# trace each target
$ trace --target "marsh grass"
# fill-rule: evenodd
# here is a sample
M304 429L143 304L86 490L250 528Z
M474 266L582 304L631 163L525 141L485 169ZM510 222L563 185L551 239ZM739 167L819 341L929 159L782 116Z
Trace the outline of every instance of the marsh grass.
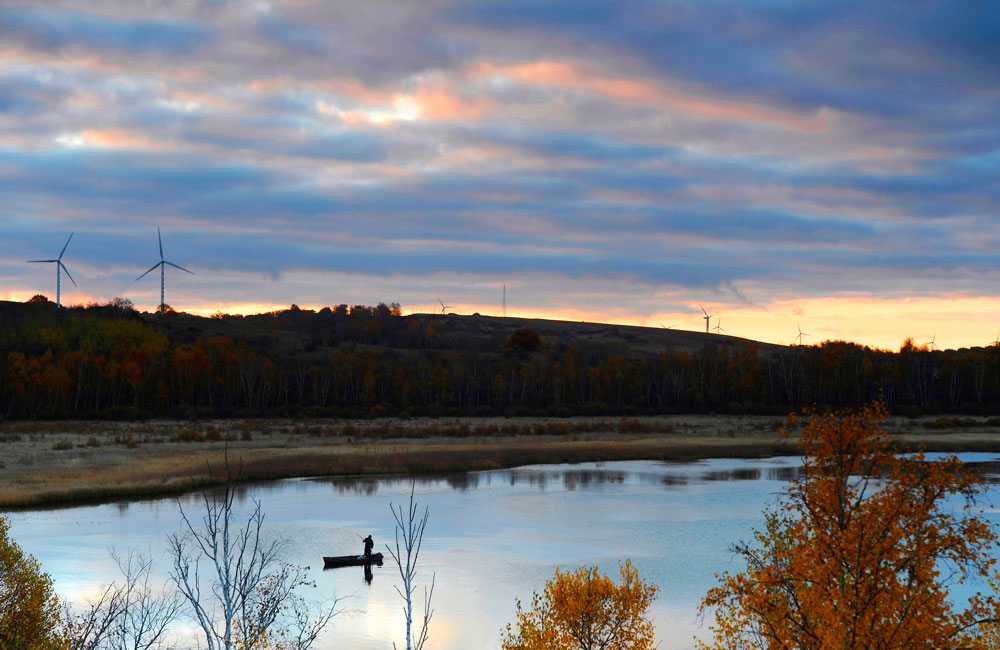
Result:
M713 457L753 457L798 454L794 437L781 437L782 420L770 417L676 416L672 417L604 419L571 418L327 420L240 420L200 422L154 421L143 423L86 422L10 423L0 427L0 508L33 507L175 494L215 484L212 473L226 448L244 464L244 481L355 475L439 473L494 469L533 464L625 460L677 460ZM890 420L887 427L907 449L921 447L928 451L1000 451L1000 421L962 417L957 425L928 418L924 421Z

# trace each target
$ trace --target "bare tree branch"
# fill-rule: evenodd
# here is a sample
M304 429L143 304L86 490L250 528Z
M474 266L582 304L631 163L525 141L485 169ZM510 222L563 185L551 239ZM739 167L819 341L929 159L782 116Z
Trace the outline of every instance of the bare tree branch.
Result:
M428 627L434 611L430 607L436 575L432 577L430 590L424 589L424 610L421 627L414 643L412 633L413 611L413 595L418 561L425 529L429 516L429 509L425 508L422 518L417 518L417 505L414 500L415 482L411 487L408 510L404 516L403 506L394 507L390 502L390 508L396 521L395 550L387 544L386 548L396 563L402 580L402 589L396 585L396 590L403 599L405 604L403 609L406 623L406 650L421 650L428 637Z
M315 584L306 580L305 568L290 564L280 559L286 543L280 540L266 540L262 534L265 517L259 502L255 500L244 524L235 523L235 478L226 453L225 458L225 482L220 491L202 493L203 513L200 526L195 526L178 501L185 532L170 537L173 566L171 576L203 634L208 650L254 650L258 648L276 648L280 650L307 650L337 612L337 601L323 605L307 602L295 590ZM199 574L202 560L211 567L206 577Z

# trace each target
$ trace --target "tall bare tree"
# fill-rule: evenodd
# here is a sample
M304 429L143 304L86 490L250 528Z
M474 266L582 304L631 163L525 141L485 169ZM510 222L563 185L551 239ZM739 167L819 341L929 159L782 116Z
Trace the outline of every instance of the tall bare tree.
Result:
M434 611L430 607L436 574L432 576L431 588L424 587L424 609L422 623L415 640L412 633L413 613L413 595L418 561L425 529L429 516L429 510L426 506L422 517L418 517L417 505L414 499L415 483L411 488L408 508L404 514L402 506L394 506L390 501L390 508L396 521L395 542L395 550L387 544L386 547L398 567L402 581L402 589L398 585L396 589L405 602L404 611L406 626L406 650L421 650L428 637L428 626Z
M258 501L254 500L244 523L239 523L234 509L236 493L234 475L226 455L225 484L219 491L202 493L202 517L197 525L179 504L185 532L169 538L173 566L171 577L202 631L208 650L253 650L259 648L276 648L280 650L307 650L337 612L336 601L320 604L307 601L297 590L315 583L306 579L306 568L290 564L281 558L285 542L278 539L266 539L263 533L265 516Z

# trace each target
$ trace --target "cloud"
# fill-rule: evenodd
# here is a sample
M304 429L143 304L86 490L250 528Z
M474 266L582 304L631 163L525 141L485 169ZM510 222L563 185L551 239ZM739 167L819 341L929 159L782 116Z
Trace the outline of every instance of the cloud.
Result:
M688 315L698 330L698 301L714 300L718 310L766 324L768 309L794 318L795 304L890 304L907 296L945 302L949 294L985 297L995 294L993 221L1000 205L997 147L1000 137L995 13L983 5L856 3L701 2L509 0L342 3L165 3L139 11L127 3L19 1L0 10L0 266L10 293L38 291L36 269L22 269L23 250L44 250L74 230L73 267L82 295L126 294L154 248L150 233L161 226L180 263L201 268L195 284L177 283L181 308L237 295L244 304L321 301L335 293L348 302L368 302L362 287L385 299L418 304L429 280L454 292L456 304L486 308L486 294L504 282L523 287L521 308L534 314L609 315L640 322Z
M257 26L257 33L286 47L317 55L323 55L329 52L327 41L328 37L325 31L314 26L293 23L271 15L264 15L259 20Z
M26 40L37 46L50 49L79 45L101 49L115 49L136 52L159 52L169 54L189 53L200 48L211 38L212 30L203 25L177 20L123 19L107 17L99 14L64 9L60 10L26 6L9 6L0 9L0 31L17 40Z
M821 131L827 126L823 115L805 116L751 103L716 99L672 90L663 84L637 78L605 74L572 61L539 61L515 64L497 64L486 60L473 65L469 73L475 78L501 77L524 83L576 90L595 94L615 101L652 106L698 118L764 123L789 129L805 131Z
M103 147L112 148L157 149L171 146L171 143L155 140L143 134L120 129L85 129L73 135L60 136L59 140L73 144L77 142Z

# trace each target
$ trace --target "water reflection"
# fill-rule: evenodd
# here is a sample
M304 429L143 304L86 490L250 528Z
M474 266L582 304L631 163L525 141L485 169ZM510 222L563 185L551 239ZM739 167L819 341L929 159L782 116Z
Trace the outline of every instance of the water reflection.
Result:
M375 496L381 489L395 492L400 487L408 487L415 484L418 492L423 488L431 488L444 484L453 491L462 492L503 485L510 487L526 486L542 490L551 487L561 487L568 490L606 485L620 485L628 481L645 484L680 485L688 482L688 477L681 475L667 475L657 472L636 471L630 472L612 469L596 468L559 470L543 466L483 472L469 472L427 476L384 476L376 478L341 477L324 477L305 479L311 482L328 483L337 495Z
M1000 459L992 459L983 461L965 463L964 466L968 468L982 479L986 483L995 485L1000 483Z
M329 484L337 495L375 496L380 489L395 492L401 487L416 485L417 489L447 486L451 491L464 492L502 486L511 487L528 487L543 491L549 488L560 488L568 491L629 483L640 485L657 485L667 488L686 485L692 482L777 481L787 481L800 478L805 474L798 464L782 465L772 460L761 460L760 464L774 464L773 468L739 466L703 469L707 461L668 461L654 464L659 471L647 471L638 467L631 471L607 468L599 464L589 468L553 466L532 466L513 469L426 476L384 476L376 478L342 477L325 477L306 480ZM663 471L667 467L674 471ZM790 459L794 464L798 459Z
M310 575L323 596L344 596L347 610L317 644L316 649L385 650L399 626L398 572L387 554L383 568L355 566L322 572L316 564L321 557L361 553L361 536L372 533L379 551L393 542L394 524L388 506L407 502L413 483L420 508L429 507L430 518L421 558L421 586L436 576L431 637L436 650L499 649L501 628L513 618L516 599L525 600L551 577L556 567L599 565L604 572L616 571L618 558L629 557L643 576L663 589L651 610L661 650L691 650L694 635L705 639L706 629L697 622L697 603L714 582L714 572L734 569L730 545L762 525L761 512L773 504L790 479L802 477L801 458L766 459L568 464L442 475L326 478L238 486L237 496L259 500L267 516L265 532L288 538L287 560L313 569ZM175 498L55 510L10 512L13 536L53 575L58 593L74 600L89 594L116 569L107 554L108 547L148 549L157 559L164 556L167 534L181 529ZM962 455L969 467L994 484L1000 472L1000 459L991 454ZM204 497L197 493L180 497L185 511L196 517ZM166 581L169 568L160 561L158 578Z
M759 480L761 475L761 470L754 468L737 468L739 469L719 470L704 473L701 478L705 481L730 481L753 480Z

